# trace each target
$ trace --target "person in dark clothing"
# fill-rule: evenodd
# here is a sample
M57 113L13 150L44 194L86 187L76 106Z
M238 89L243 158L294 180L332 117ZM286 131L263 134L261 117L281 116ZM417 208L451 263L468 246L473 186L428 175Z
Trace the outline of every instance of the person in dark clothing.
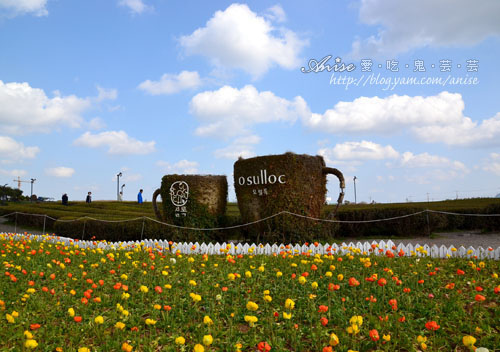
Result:
M140 189L139 194L138 192L137 200L139 204L142 204L143 202L143 196L142 198L143 189Z
M89 203L90 204L92 200L91 197L91 192L89 191L86 198L86 203Z
M65 192L62 196L62 205L68 205L68 196Z

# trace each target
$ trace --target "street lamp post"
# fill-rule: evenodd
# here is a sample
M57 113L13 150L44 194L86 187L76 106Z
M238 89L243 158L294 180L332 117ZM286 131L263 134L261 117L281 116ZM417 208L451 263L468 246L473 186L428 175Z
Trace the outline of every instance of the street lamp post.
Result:
M354 183L354 190L355 200L355 204L357 204L357 200L356 187L356 181L357 177L355 175L353 179Z
M30 201L32 201L33 193L33 185L36 180L37 179L31 178L31 192Z
M119 172L117 175L117 199L119 202L120 198L120 194L119 196L120 189L119 184L120 184L119 180L122 175L122 172Z

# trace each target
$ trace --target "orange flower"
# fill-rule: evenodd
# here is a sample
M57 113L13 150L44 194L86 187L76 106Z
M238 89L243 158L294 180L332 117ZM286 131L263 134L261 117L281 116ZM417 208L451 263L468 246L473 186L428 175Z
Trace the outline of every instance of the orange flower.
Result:
M437 324L438 323L434 321L430 321L426 323L425 326L428 330L434 331L439 329L441 327Z
M359 286L360 284L358 280L357 280L353 277L351 277L348 282L349 284L349 286Z
M386 279L384 278L382 278L378 280L378 285L382 287L386 285L387 283Z
M457 269L457 275L464 275L465 273L463 270L459 269Z
M30 330L36 330L40 328L42 326L39 324L30 324Z
M328 306L322 305L320 305L318 311L320 313L326 313L328 310Z
M324 326L326 326L328 323L328 319L324 317L323 316L320 320L321 324Z
M266 342L259 342L258 346L257 346L259 351L263 352L267 352L271 350L271 346Z
M82 317L80 316L76 316L73 318L75 322L80 323L82 321Z
M375 329L369 331L369 335L372 340L376 342L377 341L378 341L380 337L379 336L378 331Z
M333 350L331 346L327 346L323 348L322 352L333 352Z

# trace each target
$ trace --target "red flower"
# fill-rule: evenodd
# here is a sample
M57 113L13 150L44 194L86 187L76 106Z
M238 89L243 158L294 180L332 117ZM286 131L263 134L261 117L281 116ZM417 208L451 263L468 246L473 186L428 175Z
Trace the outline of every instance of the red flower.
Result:
M386 285L387 283L386 279L384 278L382 278L378 280L378 285L382 287Z
M30 330L36 330L40 328L42 326L39 324L31 324L30 326Z
M430 321L426 323L425 326L428 330L434 331L439 329L441 327L437 324L438 323L434 321Z
M371 330L370 329L369 334L370 338L374 341L378 341L380 337L379 336L378 331L375 329Z
M333 350L331 346L327 346L323 348L322 352L333 352Z
M483 288L481 286L477 286L475 289L476 291L481 292L483 291Z
M360 284L358 280L357 280L353 277L351 277L348 282L349 284L349 286L359 286Z
M328 310L328 306L322 305L320 305L318 311L320 313L326 313Z
M271 350L271 346L266 342L259 342L258 346L258 350L262 352L267 352Z
M459 269L457 269L457 275L464 275L465 273L463 270Z
M80 316L76 316L72 319L74 319L74 321L78 323L82 321L82 317Z
M324 326L326 326L328 323L328 319L324 317L323 316L320 320L321 324Z
M482 295L478 294L476 294L475 299L475 301L480 302L486 300L486 297Z

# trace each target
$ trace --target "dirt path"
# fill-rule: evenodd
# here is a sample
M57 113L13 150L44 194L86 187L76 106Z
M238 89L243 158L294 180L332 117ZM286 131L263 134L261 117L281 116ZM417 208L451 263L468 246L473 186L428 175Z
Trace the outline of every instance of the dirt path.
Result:
M496 233L482 234L476 231L461 231L463 232L440 233L433 238L424 237L420 237L409 239L390 239L397 245L400 243L407 244L409 243L422 245L427 244L431 246L435 245L439 246L444 245L447 247L453 246L458 247L463 246L467 249L470 245L475 248L480 246L484 248L491 247L495 249L500 247L500 233ZM21 233L42 234L42 230L36 230L28 229L18 226L17 225L17 230L14 225L6 224L6 218L0 218L0 233ZM355 243L359 241L362 242L368 241L369 242L382 240L386 241L389 239L383 238L376 239L354 238L350 238L345 240L346 243L352 242Z

